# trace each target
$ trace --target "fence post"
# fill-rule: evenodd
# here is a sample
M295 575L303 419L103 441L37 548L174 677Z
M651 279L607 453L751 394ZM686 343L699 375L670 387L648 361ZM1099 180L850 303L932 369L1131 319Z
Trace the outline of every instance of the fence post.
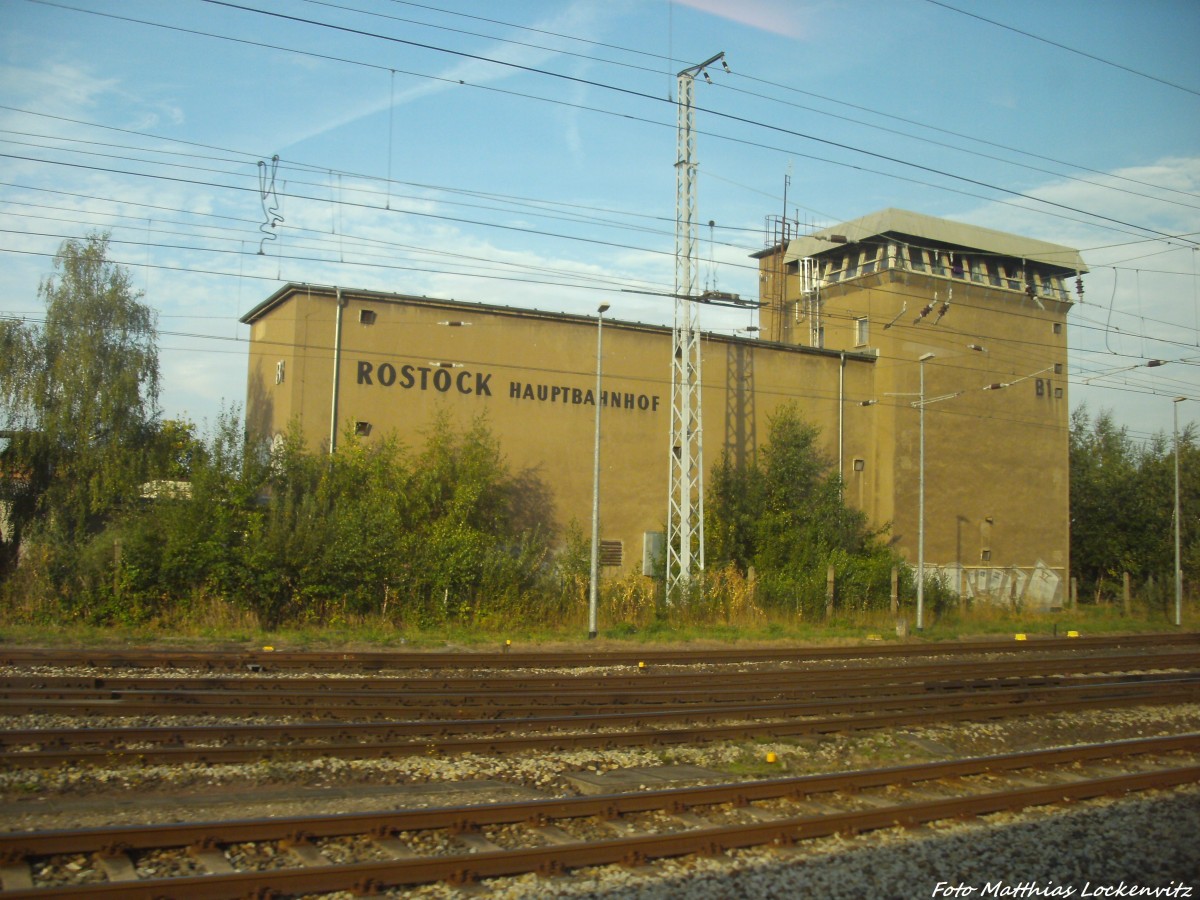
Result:
M827 619L833 615L835 587L835 568L833 564L829 564L827 571L826 600L826 610L825 614Z
M893 566L891 570L890 583L890 599L892 616L894 616L898 613L899 605L899 571L897 566Z
M121 578L122 552L123 548L121 538L114 539L113 568L113 593L117 600L121 600Z
M1071 609L1075 609L1077 607L1078 599L1078 579L1075 577L1070 577L1070 590L1069 605Z
M1123 610L1126 615L1130 614L1131 606L1131 580L1129 572L1123 572Z

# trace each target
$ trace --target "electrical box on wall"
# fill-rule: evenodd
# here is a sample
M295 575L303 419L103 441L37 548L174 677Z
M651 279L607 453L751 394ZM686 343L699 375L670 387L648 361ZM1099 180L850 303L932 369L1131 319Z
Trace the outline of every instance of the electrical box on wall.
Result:
M665 560L665 532L644 532L643 543L642 576L654 576L661 573Z

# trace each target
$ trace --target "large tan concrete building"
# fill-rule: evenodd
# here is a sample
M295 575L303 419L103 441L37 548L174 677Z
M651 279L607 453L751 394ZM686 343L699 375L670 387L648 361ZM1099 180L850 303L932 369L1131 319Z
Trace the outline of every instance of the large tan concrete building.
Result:
M888 211L792 240L781 230L758 257L761 277L761 331L756 339L704 334L702 390L705 462L710 468L723 451L740 463L754 458L775 409L793 400L822 434L826 451L844 476L847 498L878 524L889 523L896 548L916 565L920 490L921 382L924 374L925 559L967 594L1023 598L1039 606L1061 602L1069 556L1066 357L1067 281L1085 270L1076 250L897 210ZM601 389L596 393L597 319L578 316L351 289L288 284L249 312L242 320L252 327L246 424L253 434L273 437L297 420L313 449L332 450L347 428L369 440L392 431L413 445L439 410L462 422L485 415L513 469L540 478L551 501L553 525L589 527L592 505L592 455L597 403L601 413L601 535L606 566L637 569L666 526L672 337L670 329L604 319Z

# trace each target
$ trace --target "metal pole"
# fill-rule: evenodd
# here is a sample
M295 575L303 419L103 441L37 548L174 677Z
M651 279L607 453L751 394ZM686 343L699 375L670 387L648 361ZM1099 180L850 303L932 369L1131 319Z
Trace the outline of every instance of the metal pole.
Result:
M343 297L341 287L336 287L335 305L336 309L334 346L329 435L329 449L330 455L336 451L338 430L340 376L343 312L347 302Z
M924 561L925 499L925 390L924 365L927 360L934 358L934 354L928 352L919 358L920 383L918 404L919 410L919 487L918 510L918 557L916 630L921 631L923 627Z
M697 312L693 308L696 277L695 238L696 172L693 91L697 74L711 82L705 68L719 61L728 72L723 52L677 73L677 130L675 266L675 315L673 328L672 399L669 463L666 570L667 597L690 582L694 569L704 569L703 475L701 351Z
M1179 403L1186 398L1180 397L1173 400L1174 470L1174 540L1175 562L1175 626L1182 626L1182 581L1181 558L1181 519L1180 496L1178 418L1178 411Z
M592 528L590 571L588 638L593 640L598 634L597 610L598 604L599 548L599 496L600 462L601 397L602 381L602 330L603 314L610 308L608 303L598 306L597 323L596 379L594 447Z

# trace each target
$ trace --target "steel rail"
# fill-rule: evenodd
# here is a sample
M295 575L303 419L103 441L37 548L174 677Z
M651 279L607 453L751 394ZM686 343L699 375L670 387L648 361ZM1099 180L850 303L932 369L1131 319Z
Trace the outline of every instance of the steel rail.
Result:
M245 674L237 676L173 676L143 675L91 676L48 674L0 674L0 689L16 689L37 687L88 690L148 688L160 690L226 690L244 688L259 690L305 691L452 692L471 694L520 690L590 692L597 686L608 688L621 686L643 691L649 688L684 684L695 686L695 670L658 672L641 669L629 674L600 674L444 677L355 676L351 677L300 677ZM1200 647L1148 654L1145 649L1118 655L1089 656L1075 653L1046 657L975 661L952 659L918 663L911 661L889 666L802 665L783 669L715 671L705 673L706 683L743 681L785 683L802 679L807 683L823 680L873 682L890 679L912 681L935 677L987 677L994 673L1037 674L1064 672L1115 671L1122 667L1141 669L1190 664L1200 659Z
M0 715L18 716L34 714L117 717L218 714L226 717L279 716L331 719L350 715L378 720L457 718L512 719L554 714L576 717L594 714L596 708L649 711L666 707L702 709L715 703L740 704L790 700L878 698L898 694L903 687L918 686L924 693L973 694L1024 689L1031 690L1110 683L1114 675L1107 672L1066 677L1059 675L1036 675L979 677L945 681L852 680L845 684L830 682L808 685L769 680L760 684L698 686L613 692L597 684L589 692L517 691L510 694L442 694L431 692L274 691L265 696L254 690L208 691L118 689L0 688ZM1171 681L1179 674L1122 675L1124 683ZM1200 669L1199 658L1190 660L1194 672Z
M694 674L551 678L503 678L471 683L470 679L377 679L204 678L190 679L127 676L91 679L49 676L0 676L0 714L19 715L31 712L120 715L161 714L169 708L194 714L209 711L247 716L282 711L291 714L317 706L325 719L340 709L392 709L398 703L412 715L419 708L467 716L472 708L486 707L495 715L531 714L543 707L580 709L598 705L644 708L669 702L681 704L718 699L748 701L755 697L852 696L857 691L878 691L880 687L923 683L928 691L993 690L997 688L1062 683L1056 676L1071 675L1075 684L1094 674L1122 671L1164 671L1200 668L1200 650L1168 654L994 661L965 663L959 660L934 664L858 668L824 667L794 671L710 673L699 683Z
M442 829L473 831L490 826L601 816L605 817L662 810L681 812L697 807L730 803L742 806L758 801L785 798L801 800L817 795L1031 769L1132 757L1200 752L1200 731L1178 735L1113 741L878 768L709 785L565 798L528 800L460 806L173 824L137 825L24 832L0 832L0 863L52 855L224 845L254 841L283 840L303 835L311 839L363 834L392 835L406 831Z
M694 725L706 725L730 718L794 718L843 713L893 711L954 706L975 702L976 698L997 704L1026 702L1034 693L1042 695L1058 694L1106 698L1132 691L1187 690L1200 695L1200 672L1123 679L998 690L982 694L957 694L920 692L874 693L867 697L806 700L799 702L764 701L749 707L741 703L663 709L658 707L632 711L555 715L539 715L518 719L440 719L396 720L385 722L303 722L286 724L193 726L103 727L12 730L0 730L0 750L19 744L39 743L51 746L116 745L120 743L171 745L236 740L241 742L326 740L331 738L392 740L398 737L421 735L445 736L478 733L502 734L513 731L551 731L583 725L589 728L640 728L655 723L689 722Z
M375 813L359 813L192 824L142 826L0 834L0 859L8 861L26 856L94 852L113 848L142 849L234 843L255 840L280 840L300 834L319 837L450 828L473 830L482 826L599 815L614 815L670 808L678 811L696 806L733 802L740 804L782 797L802 798L816 794L1058 765L1067 762L1087 762L1139 755L1159 755L1178 752L1200 752L1200 732L1166 737L1127 740L858 771L612 795Z
M908 644L870 643L852 646L810 646L755 648L690 648L659 650L644 649L576 652L482 651L473 653L410 651L378 652L261 650L230 650L218 651L82 649L57 650L0 646L0 665L19 666L39 665L56 666L70 665L115 668L253 669L259 671L299 669L375 670L410 669L521 669L535 667L561 667L568 668L649 664L689 664L767 661L775 662L829 659L868 659L894 657L928 657L1004 653L1032 653L1056 650L1094 650L1126 647L1189 646L1200 644L1200 632L1166 633L1068 638L1033 636L1027 640L982 640Z
M599 733L587 729L587 719L573 719L573 732L477 735L465 737L435 735L409 740L380 739L375 742L348 741L280 746L160 746L128 749L75 747L0 752L0 769L50 768L61 764L177 763L194 762L207 764L252 762L266 758L295 761L317 758L375 759L415 755L475 753L491 754L583 748L604 749L633 746L667 746L769 737L781 738L929 723L1007 718L1086 709L1195 701L1198 695L1196 683L1166 689L1153 684L1154 691L1107 691L1082 697L1042 699L1027 695L998 703L989 695L988 702L928 705L918 710L763 721L711 724L675 729L630 728ZM306 722L283 729L323 728L333 732L376 727L368 724L316 726ZM742 710L743 716L758 716L755 710ZM6 731L2 736L7 740L20 733ZM80 732L68 732L67 740Z
M249 872L6 891L1 895L13 900L42 897L116 897L152 900L174 896L203 900L275 893L295 894L352 889L359 893L436 881L464 884L483 878L532 873L552 874L576 868L617 863L635 864L653 859L699 853L714 854L737 848L767 845L789 845L804 839L897 827L911 827L943 819L985 815L1024 808L1200 782L1200 766L1190 765L1152 771L997 791L963 797L896 804L871 810L785 817L755 824L704 827L671 833L525 849L486 851L449 856Z

